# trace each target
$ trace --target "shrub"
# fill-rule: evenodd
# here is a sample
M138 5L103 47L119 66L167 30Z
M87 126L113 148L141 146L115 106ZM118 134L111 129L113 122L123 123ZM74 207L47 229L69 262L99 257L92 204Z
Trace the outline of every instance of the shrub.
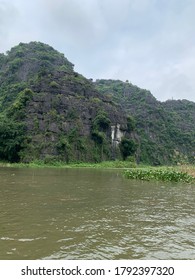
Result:
M134 130L135 128L135 120L132 116L128 116L127 119L127 131L130 132Z
M23 123L19 123L5 117L0 117L0 159L7 160L13 162L18 162L20 159L19 152L21 151L23 142L24 142L25 136L25 131Z
M59 86L59 84L57 82L53 81L51 82L50 83L50 87L54 88L58 88Z
M137 145L134 140L125 138L124 137L121 141L121 143L119 145L120 150L124 161L129 156L133 156L135 154L137 147Z
M92 138L97 144L102 145L104 140L104 134L103 133L96 130L93 130L91 136L92 134Z
M92 128L93 126L93 130L107 130L109 127L111 122L106 113L104 112L99 112L93 121Z

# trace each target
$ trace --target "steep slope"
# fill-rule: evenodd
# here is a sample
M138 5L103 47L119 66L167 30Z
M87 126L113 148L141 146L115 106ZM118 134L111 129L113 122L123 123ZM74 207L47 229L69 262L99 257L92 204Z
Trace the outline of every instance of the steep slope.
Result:
M195 162L195 103L187 100L169 100L163 103L162 103L168 116L169 116L169 122L171 123L173 119L173 124L174 124L171 128L171 136L177 144L180 148L179 150L176 150L176 157L177 157L179 161L184 162L186 161L186 153L187 155L189 161L190 159L190 162Z
M29 162L35 159L41 159L47 162L58 160L67 161L91 161L95 162L103 160L121 158L125 159L129 156L136 154L137 161L155 165L164 164L195 161L195 103L185 100L161 102L157 101L151 93L130 83L117 80L99 80L92 82L74 71L74 65L61 54L48 45L38 42L32 42L28 44L22 43L8 51L6 55L0 53L0 160L19 161Z
M13 48L5 55L0 54L0 159L15 161L23 161L27 162L37 159L44 159L46 163L54 160L73 161L99 161L123 156L123 150L119 148L122 137L132 138L127 126L127 116L121 112L120 106L114 104L104 95L99 94L95 88L92 82L74 71L73 66L62 54L45 44L37 42L32 42L28 44L21 43L17 46Z
M139 161L155 165L171 163L170 164L182 162L194 162L195 156L195 103L183 100L181 101L168 101L163 103L156 100L152 94L148 91L137 87L128 82L124 82L116 80L97 80L95 83L96 89L116 103L121 105L124 111L133 116L136 122L136 131L138 135L139 148L137 156Z

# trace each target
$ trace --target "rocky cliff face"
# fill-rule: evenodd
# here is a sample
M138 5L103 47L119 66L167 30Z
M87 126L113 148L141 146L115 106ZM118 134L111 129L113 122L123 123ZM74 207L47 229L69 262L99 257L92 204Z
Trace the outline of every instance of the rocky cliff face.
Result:
M0 94L1 101L0 104L1 113L7 116L15 122L24 123L26 136L21 146L19 154L21 161L31 161L35 159L43 159L47 162L54 160L77 161L99 161L113 158L113 153L115 157L120 157L120 151L119 146L113 145L116 137L119 143L122 137L118 138L118 134L125 137L130 137L127 127L127 117L122 111L119 105L115 105L111 100L97 91L92 82L73 70L73 65L61 54L56 51L51 47L41 43L33 42L29 44L22 44L10 50L6 56L1 55L0 74L1 89ZM112 136L113 129L119 133Z
M195 162L195 114L195 103L186 100L161 102L157 101L151 93L129 83L116 80L99 80L92 82L74 71L74 65L62 54L45 44L36 42L26 44L22 43L10 50L6 55L0 53L0 160L19 161L29 162L36 159L40 159L49 162L60 160L68 162L73 161L90 161L94 162L111 159L120 158L126 159L128 156L135 155L138 161L153 165L191 162Z
M120 104L125 112L133 116L136 122L136 134L139 145L137 153L138 160L144 163L157 165L179 163L195 162L195 103L185 100L171 100L164 102L160 102L147 90L142 89L129 83L115 80L97 80L94 84L97 90L118 104Z

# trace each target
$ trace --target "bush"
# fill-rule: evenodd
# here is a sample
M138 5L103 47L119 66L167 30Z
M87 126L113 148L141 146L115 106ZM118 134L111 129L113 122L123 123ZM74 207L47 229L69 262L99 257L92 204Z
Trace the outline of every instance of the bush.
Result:
M25 138L25 134L24 125L22 124L1 116L0 119L0 159L5 160L7 160L11 162L18 162L20 159L19 152L21 151L23 142Z
M93 121L92 128L93 126L93 130L107 130L109 127L111 122L106 113L104 112L99 112L98 114Z
M119 145L120 150L124 161L125 160L126 160L128 156L133 156L135 154L137 147L137 145L134 140L125 138L124 137L121 141L121 143Z
M53 81L51 82L50 83L50 87L54 88L58 88L59 86L59 84L57 82Z
M15 110L19 110L23 108L24 106L25 108L26 103L32 99L33 93L30 89L27 88L25 89L19 93L15 101L11 107L11 109Z
M96 130L95 130L93 131L92 132L92 138L97 144L102 145L104 141L104 134L103 133Z
M132 116L128 116L127 119L127 131L129 132L134 131L135 127L135 120Z

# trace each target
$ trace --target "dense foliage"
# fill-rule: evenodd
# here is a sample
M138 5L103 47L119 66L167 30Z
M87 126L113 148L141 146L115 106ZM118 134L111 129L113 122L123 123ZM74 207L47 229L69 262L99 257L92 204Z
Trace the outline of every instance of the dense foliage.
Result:
M28 44L21 43L4 54L0 54L0 160L31 162L35 160L39 160L50 163L59 161L68 163L73 162L98 162L114 159L133 160L136 156L136 161L156 165L189 162L193 163L195 155L195 103L186 100L178 101L169 101L162 103L156 100L149 91L138 88L127 81L98 80L94 83L74 71L73 66L63 55L47 45L39 42L32 42Z
M135 153L137 149L137 145L134 140L125 138L124 137L121 141L121 143L119 144L121 152L123 159L124 160L126 160L128 156L133 156Z
M0 159L5 160L7 160L11 162L17 162L21 159L20 158L19 154L22 148L22 145L24 145L25 134L24 125L22 124L7 118L6 117L1 115L0 118Z
M111 135L111 125L116 125L122 123L128 138L127 120L126 116L118 110L117 106L111 104L109 100L96 91L92 82L74 71L73 66L63 55L47 45L37 42L32 42L28 44L22 43L8 51L6 55L0 55L0 110L1 122L0 141L1 145L0 160L30 162L36 160L43 160L46 164L59 161L68 163L73 162L99 162L113 158L121 158L120 151L117 147L112 148ZM131 120L128 125L130 127Z
M129 130L133 125L138 140L139 146L137 152L137 161L155 165L169 164L186 163L188 162L193 163L195 162L195 103L185 100L170 100L166 102L160 102L156 100L149 91L137 87L128 82L129 81L124 82L117 80L97 80L95 83L96 88L103 94L107 96L113 102L121 105L124 110L134 118L133 124L128 123Z

